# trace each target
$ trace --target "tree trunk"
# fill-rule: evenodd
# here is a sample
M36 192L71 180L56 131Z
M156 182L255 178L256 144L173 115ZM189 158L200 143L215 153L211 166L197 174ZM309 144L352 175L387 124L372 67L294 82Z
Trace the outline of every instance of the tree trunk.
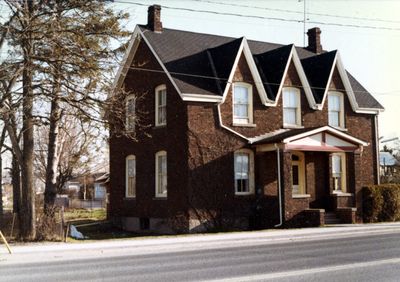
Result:
M22 130L23 134L22 157L21 169L22 175L21 180L22 186L21 203L20 210L21 214L20 231L21 240L30 241L34 240L36 236L35 195L33 172L34 156L34 121L32 111L33 113L33 89L32 85L33 73L33 69L32 56L34 51L31 27L29 22L27 25L28 29L23 41L24 63L24 68L22 78L22 87L23 91L22 103L23 123ZM33 5L32 1L28 1L23 5L27 5L27 10L26 17L30 20Z
M18 218L20 221L20 214L21 194L21 189L20 172L20 168L16 157L13 153L12 164L12 168L11 172L12 176L13 196L13 213L17 213L18 214Z
M58 132L60 115L61 113L57 98L54 98L51 104L50 126L49 130L48 147L48 151L46 171L45 191L44 206L45 214L48 216L54 216L54 208L55 199L57 192L57 188L56 184L57 180L57 169L59 160L58 155Z
M6 134L6 128L4 125L0 139L0 215L3 215L4 211L2 196L3 198L3 192L2 183L3 185L2 179L3 181L2 172L2 155L1 151L3 147L4 142Z
M23 129L22 127L23 135L23 148L22 152L23 162L21 166L22 174L22 202L20 207L21 209L21 213L20 234L23 240L31 241L36 238L35 205L35 191L33 183L34 181L33 177L34 145L34 125L32 113L33 103L32 78L32 74L30 58L28 57L24 62L26 66L23 72Z

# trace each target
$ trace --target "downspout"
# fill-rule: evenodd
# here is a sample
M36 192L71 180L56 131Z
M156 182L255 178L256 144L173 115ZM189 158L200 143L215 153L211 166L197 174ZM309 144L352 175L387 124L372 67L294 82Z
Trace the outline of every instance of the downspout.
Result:
M380 182L380 161L379 152L380 152L379 148L378 123L378 115L377 113L374 117L375 136L375 141L376 159L376 167L377 183L379 186Z
M278 227L282 226L283 222L282 202L281 183L281 175L280 156L280 151L279 147L275 142L274 147L276 148L277 156L277 167L278 185L278 189L279 207L279 214L280 220L279 224L278 224L273 227Z

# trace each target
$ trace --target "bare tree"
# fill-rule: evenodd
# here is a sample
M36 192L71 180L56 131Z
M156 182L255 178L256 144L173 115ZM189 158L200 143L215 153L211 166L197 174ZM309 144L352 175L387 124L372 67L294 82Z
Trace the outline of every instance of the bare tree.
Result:
M116 14L105 6L105 1L95 0L82 1L74 0L69 1L53 0L48 1L32 0L4 0L10 12L9 20L1 26L0 46L2 51L8 51L10 55L1 64L0 73L4 74L1 79L3 86L0 102L3 118L15 156L21 171L20 224L21 237L25 240L35 240L35 191L33 185L34 127L40 123L49 126L47 148L45 202L45 207L53 206L56 190L57 147L62 109L72 109L81 122L96 121L103 126L101 115L103 104L106 100L107 83L110 79L109 73L116 66L113 62L115 55L111 47L111 39L119 40L128 33L121 31L119 22L127 16L122 13ZM14 124L11 119L19 114L23 124ZM18 131L22 132L22 145L19 141ZM7 103L7 96L12 96L12 103ZM6 71L9 66L14 72ZM3 42L9 43L5 48Z

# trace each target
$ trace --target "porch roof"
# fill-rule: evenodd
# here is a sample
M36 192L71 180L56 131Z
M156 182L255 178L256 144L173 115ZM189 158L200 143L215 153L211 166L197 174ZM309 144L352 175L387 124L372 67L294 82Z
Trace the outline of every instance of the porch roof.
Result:
M370 144L337 129L329 126L325 126L321 127L307 128L285 129L280 130L250 139L250 143L258 149L256 150L267 151L273 150L273 145L278 145L282 148L286 149L308 151L327 151L331 152L340 151L354 151L360 149L364 146L368 146Z

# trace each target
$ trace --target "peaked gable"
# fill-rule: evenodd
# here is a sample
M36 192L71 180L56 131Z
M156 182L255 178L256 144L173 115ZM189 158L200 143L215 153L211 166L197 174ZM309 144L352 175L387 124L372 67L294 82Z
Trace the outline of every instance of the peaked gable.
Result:
M288 45L267 52L255 55L254 58L257 64L260 75L263 81L264 86L266 90L267 95L270 100L275 101L279 91L289 58L291 54L292 49L292 45Z
M146 26L138 25L132 37L129 46L114 82L114 90L121 86L135 54L138 42L144 40L179 94L184 101L195 101L221 103L225 96L229 85L232 81L228 80L234 71L234 66L243 51L250 68L259 94L263 104L267 106L276 106L276 99L279 95L280 90L276 91L275 74L269 73L274 71L274 67L269 70L267 61L270 60L272 66L275 59L277 64L285 61L289 47L271 43L256 41L248 41L244 38L237 39L229 37L176 30L164 28L162 33L153 32ZM353 109L359 113L375 114L384 109L354 78L349 76L344 68L337 50L334 61L331 66L317 71L311 68L313 60L321 59L326 53L316 56L311 52L299 47L292 46L291 57L295 65L311 108L321 110L327 93L327 72L332 73L333 68L336 64ZM328 52L327 59L324 65L329 65L335 52ZM277 77L282 73L283 65L275 67ZM275 57L270 54L264 54L276 50L276 54L282 52L281 56ZM353 87L357 89L358 93L353 93ZM289 57L286 63L286 70L289 63ZM303 60L300 64L299 54ZM282 88L282 80L279 87ZM230 76L226 76L230 71Z
M311 57L301 60L302 65L305 73L309 82L315 100L317 104L321 104L324 99L325 94L326 90L329 86L328 84L330 80L332 74L334 62L336 57L336 51L332 51L315 56Z

